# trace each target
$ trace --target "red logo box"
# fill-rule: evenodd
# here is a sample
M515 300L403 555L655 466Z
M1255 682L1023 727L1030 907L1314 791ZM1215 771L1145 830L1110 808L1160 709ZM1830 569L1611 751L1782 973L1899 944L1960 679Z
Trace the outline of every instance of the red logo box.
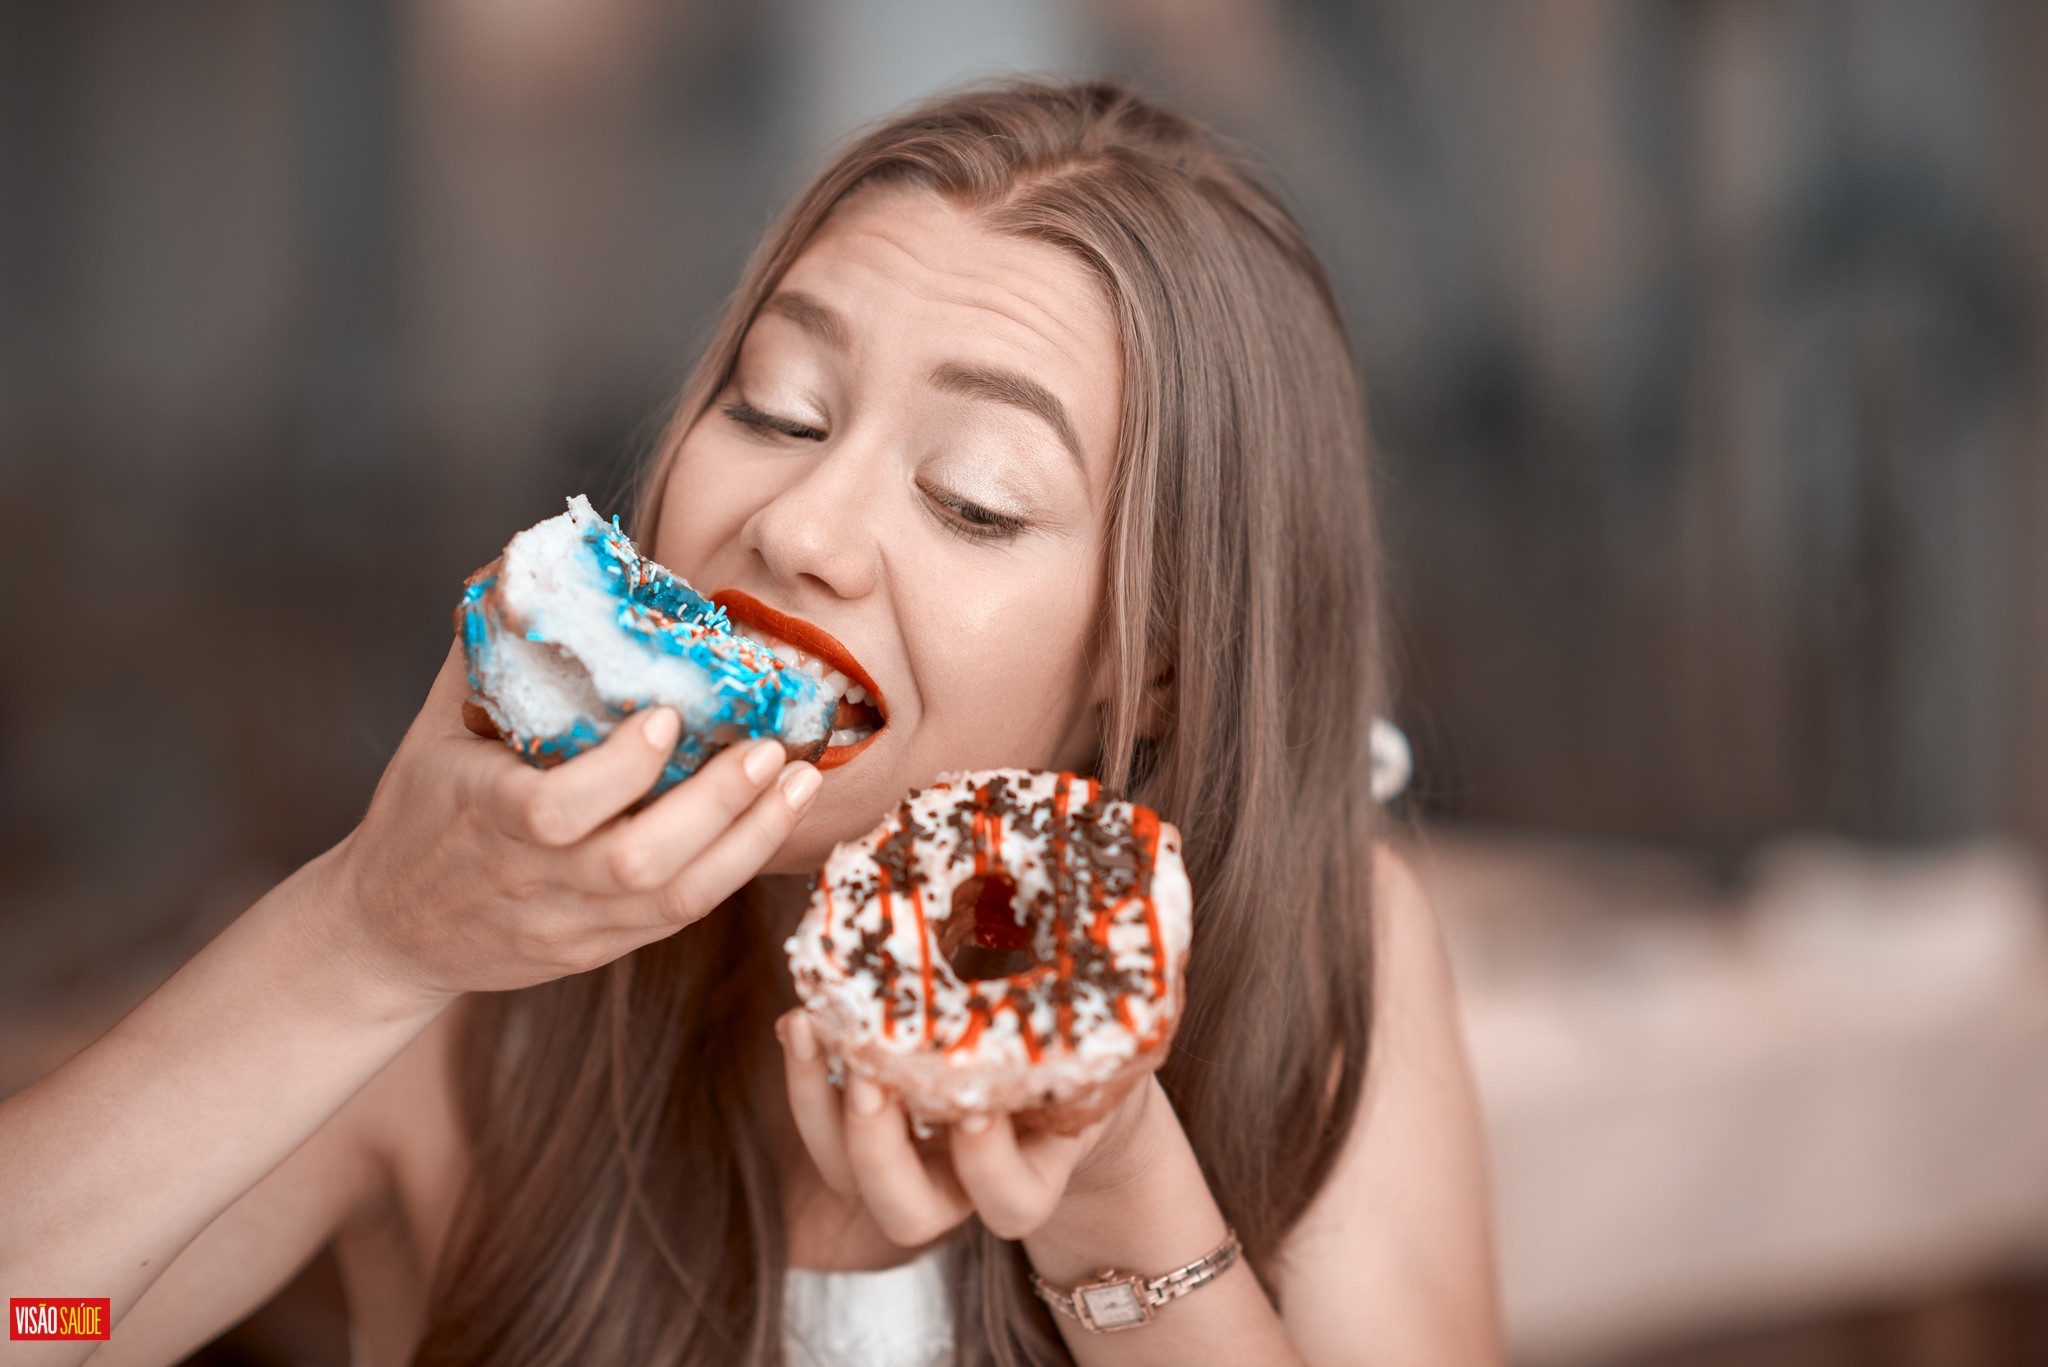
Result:
M16 1341L105 1340L111 1336L110 1298L9 1298L9 1338Z

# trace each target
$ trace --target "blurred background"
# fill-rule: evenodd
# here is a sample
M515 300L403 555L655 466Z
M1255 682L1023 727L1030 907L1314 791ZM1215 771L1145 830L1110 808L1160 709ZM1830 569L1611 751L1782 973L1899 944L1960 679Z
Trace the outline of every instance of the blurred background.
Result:
M1492 1134L1509 1330L1518 1364L1588 1367L2048 1363L2048 579L2048 8L2026 0L182 0L0 1L0 977L0 1094L27 1083L102 1029L276 879L349 829L439 662L460 577L572 491L615 502L751 244L826 149L861 121L955 79L1007 70L1122 73L1245 140L1306 222L1338 283L1373 405L1403 723L1419 752L1407 839L1446 919ZM333 1269L324 1259L202 1361L338 1364L346 1350Z

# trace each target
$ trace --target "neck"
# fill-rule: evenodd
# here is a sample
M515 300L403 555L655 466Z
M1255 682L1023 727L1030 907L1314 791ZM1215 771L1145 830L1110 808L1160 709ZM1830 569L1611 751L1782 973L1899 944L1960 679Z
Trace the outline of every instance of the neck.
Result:
M797 1004L792 983L781 967L780 945L795 930L809 902L808 880L800 875L764 875L755 878L747 887L743 905L765 962L777 966L768 973L778 1013L792 1008Z

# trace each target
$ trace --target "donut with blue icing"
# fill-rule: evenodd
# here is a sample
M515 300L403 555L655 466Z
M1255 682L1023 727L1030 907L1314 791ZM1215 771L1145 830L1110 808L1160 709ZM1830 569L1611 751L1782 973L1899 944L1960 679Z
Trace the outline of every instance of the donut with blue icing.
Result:
M455 616L473 694L464 716L473 731L499 736L525 759L541 768L561 763L600 741L628 716L646 706L672 706L682 718L682 732L652 792L657 794L687 777L727 744L773 736L796 758L815 759L824 752L838 698L827 689L823 666L801 668L734 630L726 612L662 566L642 556L615 519L606 520L580 495L568 499L566 511L515 535L498 558L468 578Z

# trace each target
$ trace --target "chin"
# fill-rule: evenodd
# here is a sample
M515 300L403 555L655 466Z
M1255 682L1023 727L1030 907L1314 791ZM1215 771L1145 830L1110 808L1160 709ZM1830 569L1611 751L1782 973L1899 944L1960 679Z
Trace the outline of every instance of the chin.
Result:
M877 744L864 747L866 754L826 771L824 789L791 836L762 869L765 874L816 874L836 844L865 837L881 823L905 792L925 787L942 772L1011 767L1044 769L1077 768L1045 753L1053 747L1020 746L1028 753L1038 751L1031 759L985 754L963 756L957 762L939 765L926 772L910 771L900 764L883 769L894 753Z
M765 875L788 875L809 876L818 872L837 841L800 828L763 866L761 873Z

